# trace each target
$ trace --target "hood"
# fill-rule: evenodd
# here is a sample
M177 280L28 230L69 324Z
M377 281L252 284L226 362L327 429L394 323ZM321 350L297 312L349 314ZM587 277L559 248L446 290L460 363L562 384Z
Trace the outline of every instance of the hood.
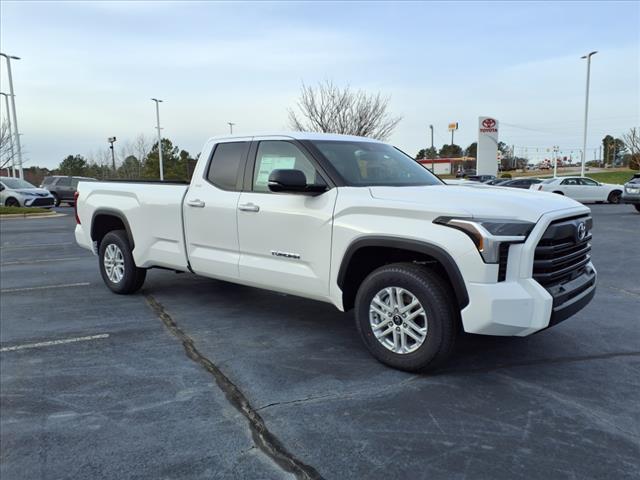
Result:
M45 197L50 195L50 192L48 190L40 188L24 188L20 189L14 189L13 191L18 193L27 194L35 194L38 196Z
M443 185L415 187L370 187L371 195L378 199L423 205L426 210L434 212L449 212L456 211L463 215L467 215L479 218L507 218L535 222L544 214L553 211L568 209L582 206L581 204L567 197L544 192L495 186L489 186L478 183L470 182L466 186Z

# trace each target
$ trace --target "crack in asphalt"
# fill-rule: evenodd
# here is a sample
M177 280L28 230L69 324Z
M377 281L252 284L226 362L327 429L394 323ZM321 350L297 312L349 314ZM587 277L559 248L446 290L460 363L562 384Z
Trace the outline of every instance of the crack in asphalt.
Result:
M165 326L175 337L181 341L187 357L202 367L214 377L218 386L224 393L227 400L247 419L255 445L279 466L286 471L293 474L300 480L319 480L323 478L314 468L297 459L268 428L261 417L249 402L244 394L220 369L197 349L192 338L181 329L165 309L163 305L150 294L144 294L147 303L154 313L158 316Z

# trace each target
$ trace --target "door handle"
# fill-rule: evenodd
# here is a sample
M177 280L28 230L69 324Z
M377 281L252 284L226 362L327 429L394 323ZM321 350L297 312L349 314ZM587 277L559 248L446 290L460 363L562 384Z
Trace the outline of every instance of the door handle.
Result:
M248 203L246 204L242 204L238 206L239 211L255 212L259 212L260 208L259 206L252 203Z
M195 199L187 201L187 205L191 206L192 207L201 208L205 207L205 202L198 199Z

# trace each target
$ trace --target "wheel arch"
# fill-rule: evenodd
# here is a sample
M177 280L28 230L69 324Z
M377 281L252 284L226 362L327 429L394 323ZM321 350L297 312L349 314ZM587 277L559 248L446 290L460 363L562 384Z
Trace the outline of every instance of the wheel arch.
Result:
M423 262L433 264L440 272L446 281L451 285L458 306L461 310L468 305L469 301L468 293L463 278L457 265L451 255L442 248L429 242L380 236L366 236L353 241L346 250L341 263L336 282L343 292L343 305L345 312L353 307L357 290L362 281L370 272L383 265L400 261L406 261Z
M121 212L117 210L105 208L100 208L95 211L92 216L91 227L91 239L99 244L106 234L110 231L124 229L125 231L132 250L136 247L129 223L125 215Z
M19 199L14 196L8 196L4 201L4 205L7 206L7 202L11 201L9 200L14 200L17 202L18 206L22 206L22 205Z

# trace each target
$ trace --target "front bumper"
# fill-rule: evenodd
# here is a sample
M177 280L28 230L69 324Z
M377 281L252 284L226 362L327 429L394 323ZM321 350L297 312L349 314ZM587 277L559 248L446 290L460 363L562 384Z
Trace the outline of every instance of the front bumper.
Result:
M54 201L53 197L34 197L28 196L30 197L23 197L22 202L24 207L31 207L50 208L54 206Z
M543 287L533 276L533 269L536 247L550 224L568 217L576 217L570 213L547 215L540 220L524 244L515 244L510 247L505 281L490 283L466 283L470 303L461 312L463 327L466 332L480 334L503 336L526 336L557 324L575 314L589 303L595 294L597 279L597 272L590 261L584 265L582 272L571 280L558 285ZM575 214L584 215L589 210L577 210Z

